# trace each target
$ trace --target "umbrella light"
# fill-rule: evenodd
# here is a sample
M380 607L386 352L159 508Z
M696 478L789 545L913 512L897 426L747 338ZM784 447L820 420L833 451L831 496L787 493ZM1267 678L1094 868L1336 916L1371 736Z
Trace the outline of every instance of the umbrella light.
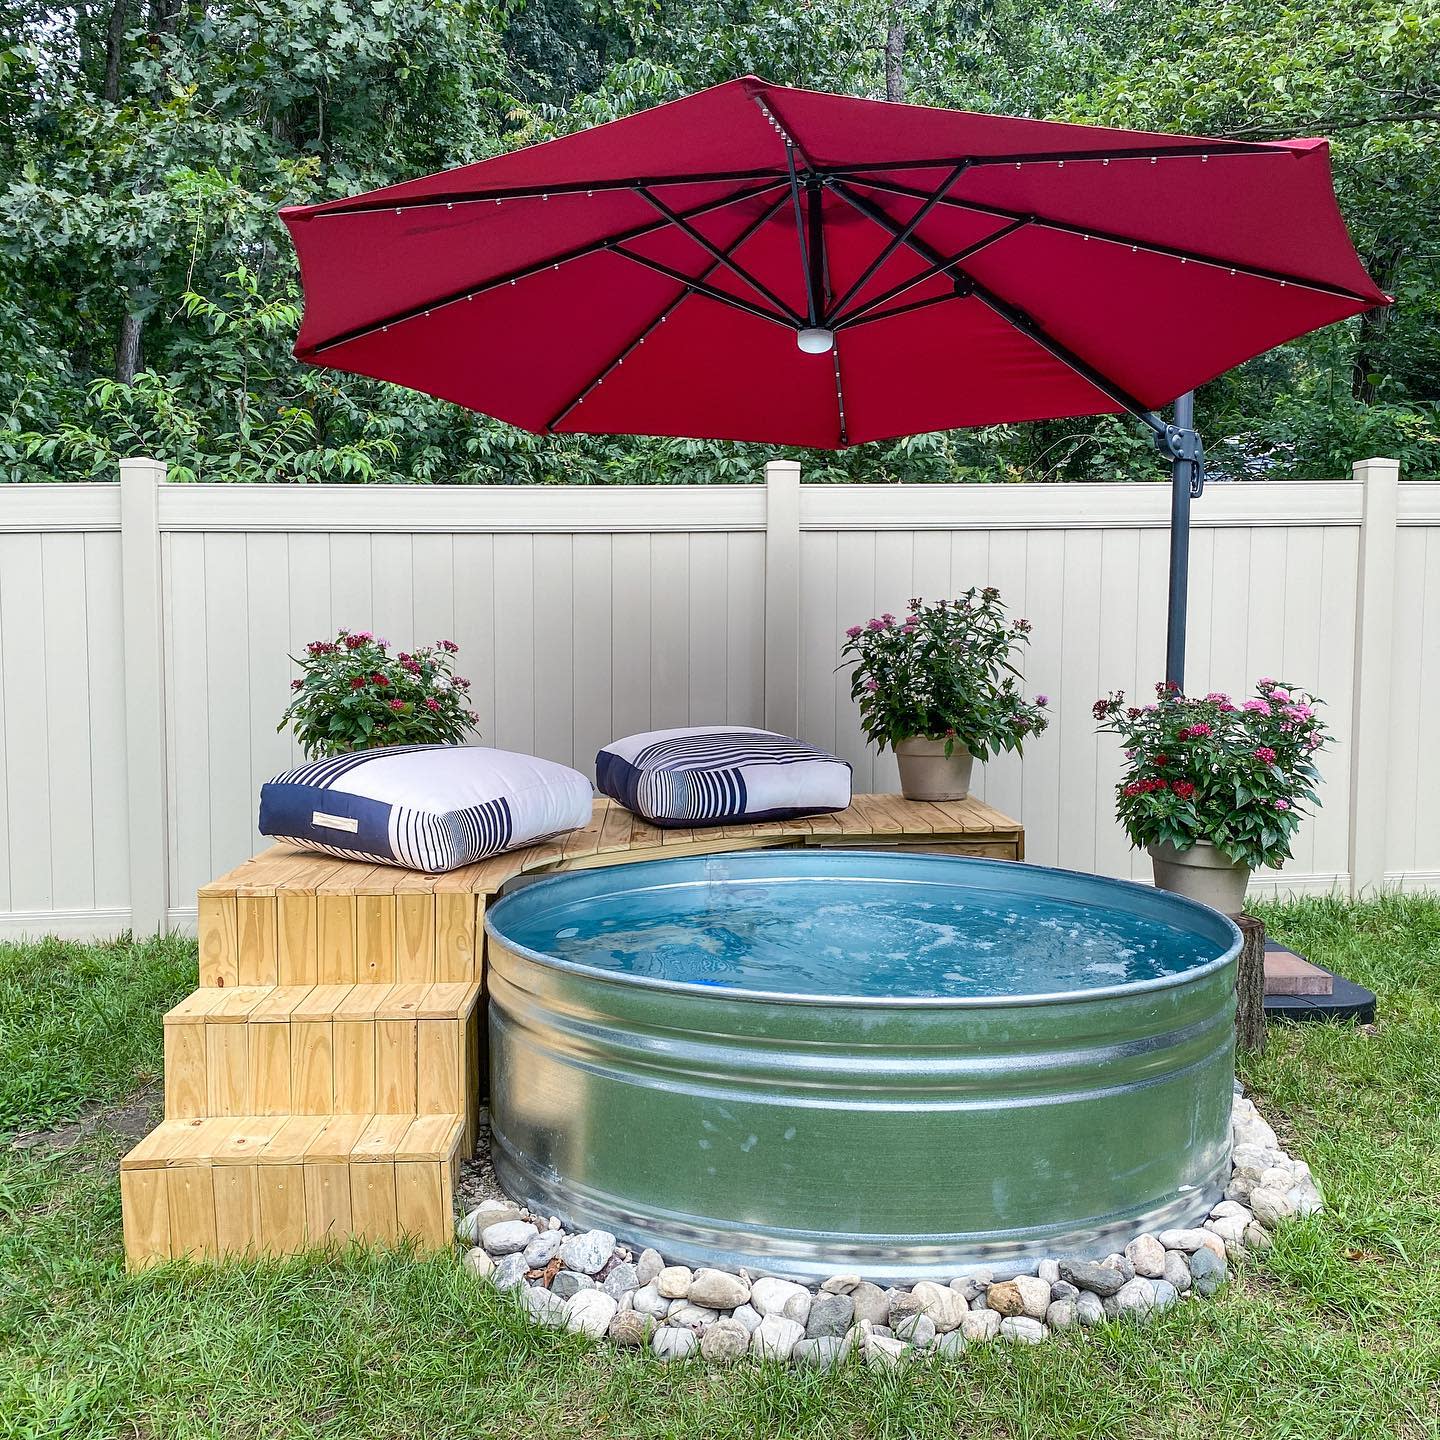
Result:
M1184 568L1189 498L1200 489L1202 455L1186 400L1168 425L1156 412L1234 365L1298 335L1390 302L1363 271L1335 202L1326 141L1242 142L1009 118L871 101L781 87L748 76L599 127L471 165L342 200L283 210L299 256L306 304L295 353L302 361L403 384L541 433L655 434L834 448L939 429L1127 411L1147 427L1174 468L1170 675L1183 668Z

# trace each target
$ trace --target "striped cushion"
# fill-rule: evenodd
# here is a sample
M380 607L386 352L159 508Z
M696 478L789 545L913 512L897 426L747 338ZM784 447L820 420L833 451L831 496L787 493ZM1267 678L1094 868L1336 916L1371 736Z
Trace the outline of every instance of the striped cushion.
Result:
M261 833L335 856L381 862L435 874L587 824L591 816L593 792L588 779L569 767L527 755L474 746L416 745L370 750L319 760L279 775L262 785L259 821Z
M688 728L649 732L614 741L596 755L597 788L633 812L658 825L694 827L737 820L783 819L844 809L851 801L850 765L833 755L787 736L746 726Z

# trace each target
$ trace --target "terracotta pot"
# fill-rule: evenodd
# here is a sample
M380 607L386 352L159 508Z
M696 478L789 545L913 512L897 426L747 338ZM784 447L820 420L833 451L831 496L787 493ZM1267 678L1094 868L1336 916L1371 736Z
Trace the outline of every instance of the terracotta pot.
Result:
M1251 872L1250 866L1232 861L1209 842L1197 840L1192 847L1182 850L1168 844L1147 846L1152 859L1155 885L1159 888L1196 900L1228 915L1243 913L1247 886Z
M968 797L974 757L962 743L955 742L948 758L945 753L946 741L914 737L895 744L902 792L905 798L916 800L960 800Z

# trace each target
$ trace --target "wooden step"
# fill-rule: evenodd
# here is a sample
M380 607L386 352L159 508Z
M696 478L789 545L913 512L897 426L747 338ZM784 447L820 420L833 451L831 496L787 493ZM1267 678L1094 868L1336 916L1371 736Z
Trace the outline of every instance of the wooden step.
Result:
M177 1258L208 1260L239 1256L282 1255L353 1238L369 1244L412 1240L424 1250L440 1250L451 1244L456 1170L465 1128L462 1113L404 1114L365 1113L322 1116L245 1116L167 1120L141 1140L121 1161L121 1193L127 1263L132 1269Z
M470 982L386 984L202 987L165 1015L165 1113L167 1120L254 1115L406 1114L459 1113L467 1117L466 1142L473 1145L478 1089L479 986Z

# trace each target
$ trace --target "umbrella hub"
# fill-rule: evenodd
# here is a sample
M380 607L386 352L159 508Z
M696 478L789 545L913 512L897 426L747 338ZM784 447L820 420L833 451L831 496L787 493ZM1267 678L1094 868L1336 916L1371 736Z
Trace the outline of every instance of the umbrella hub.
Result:
M818 326L811 326L798 329L796 336L798 348L806 354L819 355L829 354L834 349L834 333L830 329Z

